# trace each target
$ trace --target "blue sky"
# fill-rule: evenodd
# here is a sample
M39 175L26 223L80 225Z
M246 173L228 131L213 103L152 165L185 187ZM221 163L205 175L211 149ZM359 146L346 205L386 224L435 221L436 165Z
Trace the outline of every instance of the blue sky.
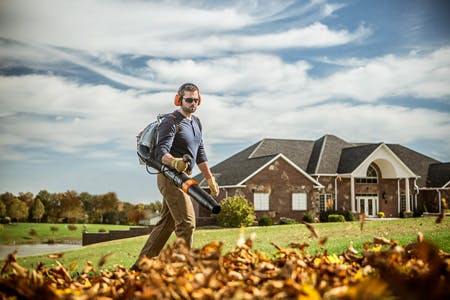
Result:
M158 114L173 111L173 96L181 83L194 82L200 86L203 101L196 114L201 118L209 161L213 165L263 138L315 140L326 134L333 134L349 142L398 143L441 161L450 161L450 1L425 0L335 1L121 1L5 0L0 2L0 192L37 192L43 188L51 192L63 192L70 189L97 194L115 191L121 200L135 203L161 200L154 178L138 165L135 150L135 134Z

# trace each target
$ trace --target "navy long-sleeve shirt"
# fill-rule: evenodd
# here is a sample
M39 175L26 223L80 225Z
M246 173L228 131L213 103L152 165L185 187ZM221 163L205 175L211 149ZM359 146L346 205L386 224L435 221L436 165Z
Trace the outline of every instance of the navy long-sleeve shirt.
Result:
M192 170L196 163L198 164L207 161L207 157L205 151L202 138L202 134L199 123L192 116L191 120L185 117L176 109L172 114L178 118L174 118L170 116L165 117L161 122L158 128L158 141L155 148L156 159L160 161L165 154L169 153L175 157L181 157L185 154L189 154L193 159L188 169L188 170Z

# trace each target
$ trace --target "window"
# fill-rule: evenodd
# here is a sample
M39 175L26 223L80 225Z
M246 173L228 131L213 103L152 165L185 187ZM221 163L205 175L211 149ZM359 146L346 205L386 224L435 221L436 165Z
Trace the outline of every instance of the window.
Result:
M364 177L356 178L355 181L357 183L378 183L378 175L376 169L371 165L367 168L366 177Z
M333 209L333 204L332 194L321 194L320 196L319 194L320 210L321 212Z
M307 194L305 193L293 193L292 196L292 210L302 211L306 211L307 209Z
M269 193L254 193L254 210L257 211L268 211L269 209Z
M405 193L402 192L400 196L400 211L406 211L406 197ZM410 202L410 209L413 209L413 198L411 193L409 198Z

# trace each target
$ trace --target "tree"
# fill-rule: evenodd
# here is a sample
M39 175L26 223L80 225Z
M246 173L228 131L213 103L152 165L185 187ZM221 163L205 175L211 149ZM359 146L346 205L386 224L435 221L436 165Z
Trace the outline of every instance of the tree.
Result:
M4 201L0 201L0 217L5 217L6 215L6 205L2 202Z
M29 208L31 207L33 203L34 195L30 192L20 192L18 198L20 200L27 204L27 205Z
M46 222L47 222L48 218L48 211L50 200L52 196L47 190L42 190L38 192L38 193L35 197L34 201L39 200L40 200L44 207L45 207L45 211L43 216L41 217L41 221Z
M220 214L214 215L219 225L226 227L232 227L251 226L256 222L256 217L254 212L254 208L250 205L246 199L242 197L237 196L235 197L231 197L224 199L221 203L222 208Z
M60 200L61 196L57 193L50 194L50 197L48 198L48 202L45 206L46 214L46 218L48 222L58 222L60 218L61 208Z
M29 209L26 203L22 201L17 198L15 198L12 202L11 206L8 208L7 212L8 216L12 219L16 219L16 221L24 220L28 217L29 211Z
M76 191L71 190L64 193L60 194L60 198L61 210L60 217L65 218L67 222L72 223L76 222L79 219L83 218L84 215L80 199Z
M6 192L0 195L0 200L4 203L6 207L10 207L13 201L16 197L11 193L10 192Z
M148 206L149 210L153 213L158 212L156 211L160 212L162 208L162 204L161 201L157 201L155 202L151 202Z
M38 221L36 222L40 222L45 212L45 208L40 199L36 199L34 202L33 206L31 208L31 215L32 219Z
M86 222L94 223L95 201L94 196L86 192L82 192L79 196L83 210L84 210L85 217L87 217L87 219L85 219L85 223Z
M131 224L138 224L139 221L145 217L145 212L144 205L142 204L136 204L128 213L128 219Z

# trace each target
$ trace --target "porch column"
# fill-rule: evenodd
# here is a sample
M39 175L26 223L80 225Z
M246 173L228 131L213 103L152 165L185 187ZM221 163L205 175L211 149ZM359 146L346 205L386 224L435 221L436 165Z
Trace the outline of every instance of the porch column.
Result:
M352 174L350 178L351 182L351 210L354 214L356 212L355 207L355 187L354 178Z
M439 213L441 213L442 209L442 202L441 198L442 200L442 195L440 190L436 190L438 191L438 203Z
M409 178L405 178L405 189L406 205L406 211L407 213L411 212L410 201L410 193L409 182Z
M398 178L397 181L397 195L398 209L398 213L400 213L401 209L401 200L400 185L400 178Z

